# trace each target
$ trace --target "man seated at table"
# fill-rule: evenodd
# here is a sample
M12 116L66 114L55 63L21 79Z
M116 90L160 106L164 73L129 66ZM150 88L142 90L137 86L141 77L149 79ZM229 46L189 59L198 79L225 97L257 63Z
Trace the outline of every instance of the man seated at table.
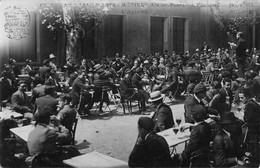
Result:
M45 95L45 89L46 85L42 84L38 84L35 88L32 89L31 103L33 103L34 104L37 98L41 97Z
M165 65L166 69L166 75L165 75L166 77L164 81L164 85L161 91L161 93L165 94L166 93L169 91L171 91L171 93L174 98L173 97L174 101L176 98L174 96L176 95L174 94L177 90L178 82L178 72L177 68L176 68L172 65L174 64L170 62Z
M213 147L214 163L216 167L230 167L234 166L238 164L242 165L245 163L242 161L241 160L244 155L243 151L238 150L241 149L240 146L242 144L241 129L240 121L233 115L235 114L231 112L227 112L222 115L221 122L218 123L221 125L221 128L217 133L213 141Z
M146 101L149 99L149 93L146 92L143 88L144 84L145 85L149 83L147 81L143 81L142 79L144 75L144 72L142 67L140 67L136 69L136 71L133 76L132 79L133 86L138 89L138 92L144 96Z
M194 94L187 97L184 103L184 110L185 110L184 114L185 118L185 122L191 123L195 123L194 122L191 117L191 113L192 109L195 105L199 105L206 109L208 117L210 117L215 118L218 114L216 110L206 107L205 106L204 101L203 103L203 98L205 98L207 89L206 90L206 86L202 83L198 83L200 84L195 85L195 87L193 91Z
M160 91L155 91L150 94L151 99L150 97L149 102L153 102L152 103L156 110L150 114L150 116L153 120L154 124L154 131L157 132L161 131L162 127L164 129L168 129L172 127L173 127L174 124L172 112L171 108L167 105L163 103L163 98Z
M207 117L206 110L206 109L201 106L197 105L195 105L192 110L192 113L191 117L194 121L196 123L192 126L190 138L189 142L187 146L181 155L182 161L182 166L188 166L190 162L192 163L192 167L210 167L209 160L209 156L210 150L209 146L210 142L213 138L212 137L211 126L203 120Z
M20 81L19 84L18 90L12 95L11 100L13 110L24 115L24 117L31 118L33 117L32 112L33 112L32 107L32 106L29 101L29 99L25 92L27 87L26 82L27 81Z
M78 108L79 114L83 115L84 114L89 114L91 109L92 109L94 103L92 99L92 94L88 91L93 88L93 85L87 85L86 82L86 72L83 70L79 70L78 73L78 77L73 81L71 93L72 101L72 105L74 106L78 105L79 106Z
M94 87L93 101L96 102L100 102L99 108L99 112L101 113L103 112L102 108L103 104L105 101L108 106L110 102L108 95L108 91L111 89L113 94L114 94L118 93L117 88L117 86L112 82L110 80L112 73L106 70L104 66L100 65L98 66L96 66L96 71L95 78L93 83Z
M29 151L29 155L32 156L38 154L46 154L44 155L48 157L49 162L42 165L41 166L49 167L49 166L54 164L55 163L56 163L56 167L61 164L63 160L75 156L73 152L70 157L70 154L64 154L62 149L57 146L57 144L67 144L71 141L71 137L69 131L64 127L60 125L51 125L50 123L52 112L51 113L51 108L47 107L45 107L39 111L35 116L35 127L29 134L27 143Z
M140 117L138 121L138 135L136 143L129 157L129 159L128 163L130 167L169 167L173 166L171 163L170 153L168 144L164 138L158 135L153 131L154 125L153 120L148 117Z
M127 69L125 72L125 77L121 80L120 84L121 94L123 99L128 99L137 100L141 102L141 107L142 113L146 111L145 98L142 94L139 93L137 88L134 88L131 81L132 73L130 69Z
M68 94L64 94L59 97L59 102L58 107L60 110L58 114L57 113L57 118L59 119L61 124L66 127L69 131L72 131L72 127L74 122L76 118L76 114L77 114L74 108L72 108L70 104L72 99L70 95Z
M37 113L38 111L46 106L50 107L53 115L57 115L58 112L57 111L58 100L55 98L54 97L54 92L55 94L54 87L54 86L45 85L45 91L44 89L45 96L40 97L36 99L35 103L34 112Z

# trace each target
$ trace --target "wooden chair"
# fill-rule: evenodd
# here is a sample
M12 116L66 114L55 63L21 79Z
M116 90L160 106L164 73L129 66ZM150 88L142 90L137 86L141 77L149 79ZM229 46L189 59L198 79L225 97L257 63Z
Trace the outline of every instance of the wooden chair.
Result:
M72 138L71 144L74 145L75 145L75 135L78 121L78 119L77 117L74 121L74 124L73 124L71 132Z
M108 86L104 86L99 89L102 89L102 94L101 92L102 96L101 94L101 99L99 103L100 104L96 104L99 102L94 102L96 106L95 114L97 111L98 107L102 105L103 107L104 95L107 94L109 99L109 93L108 95L109 90L111 90ZM108 103L105 107L105 111L108 107L109 111L109 112L113 112L112 111L109 106L109 105Z
M129 114L130 116L132 113L132 107L135 107L131 104L135 101L137 101L138 108L140 113L141 113L141 105L140 101L136 100L133 99L134 94L132 97L128 98L123 97L121 93L121 92L120 88L119 91L121 99L120 101L122 105L123 109L123 113L125 114L125 103L126 103Z
M214 75L210 72L202 71L203 77L204 78L202 78L205 83L206 86L208 86L212 83L214 79Z

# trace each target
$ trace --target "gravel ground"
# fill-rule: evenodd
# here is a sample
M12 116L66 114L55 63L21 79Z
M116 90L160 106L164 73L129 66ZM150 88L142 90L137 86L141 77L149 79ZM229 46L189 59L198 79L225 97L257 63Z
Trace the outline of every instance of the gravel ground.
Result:
M94 151L96 151L110 156L127 162L130 154L134 146L137 136L137 122L140 117L145 115L138 114L138 108L133 108L133 114L128 116L128 111L126 110L127 114L123 114L122 108L116 109L114 105L110 105L111 113L108 112L108 109L105 110L107 113L103 115L94 114L87 117L79 120L76 132L76 145L81 153L88 153ZM179 117L179 116L183 117L184 110L183 103L180 104L170 105L172 109L174 116ZM178 148L182 148L181 146L177 148L177 152L182 152ZM95 109L91 112L94 113Z

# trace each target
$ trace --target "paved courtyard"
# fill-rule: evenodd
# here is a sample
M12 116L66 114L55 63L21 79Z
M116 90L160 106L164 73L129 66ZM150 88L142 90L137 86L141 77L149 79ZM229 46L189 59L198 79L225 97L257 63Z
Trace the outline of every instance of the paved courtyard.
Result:
M114 157L121 160L128 161L128 158L133 148L138 134L137 127L137 122L140 116L144 116L139 113L137 107L133 108L133 114L128 116L128 112L126 109L126 114L123 114L122 108L117 108L113 105L109 106L113 113L107 113L103 115L95 115L95 114L79 120L76 132L76 145L81 153L87 153L95 151ZM183 117L184 111L183 102L179 104L169 104L175 117L182 117L182 121L184 120ZM181 152L183 147L178 145L177 151ZM108 108L104 111L108 112ZM95 110L91 111L94 113ZM169 103L166 99L165 101Z

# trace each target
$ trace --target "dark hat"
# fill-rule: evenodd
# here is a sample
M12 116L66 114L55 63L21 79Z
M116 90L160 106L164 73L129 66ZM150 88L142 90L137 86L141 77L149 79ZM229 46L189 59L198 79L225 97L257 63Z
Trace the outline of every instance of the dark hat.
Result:
M45 65L50 62L49 61L48 58L47 60L46 58L43 62L44 66Z
M194 105L191 109L191 114L193 119L198 122L198 121L202 121L207 118L206 108L201 105Z
M136 73L143 73L144 72L142 67L139 67L136 69Z
M202 83L200 83L195 86L193 91L194 93L205 92L207 91L206 86Z
M173 67L173 63L171 62L170 62L166 64L165 67Z
M237 119L239 118L236 118L233 112L227 111L229 112L224 112L221 117L221 121L218 123L223 124L229 124L234 123L239 120Z
M188 64L188 66L195 66L195 62L194 61L190 61Z
M138 125L139 127L144 129L148 131L152 131L154 127L154 123L152 119L148 117L140 117L138 121Z

